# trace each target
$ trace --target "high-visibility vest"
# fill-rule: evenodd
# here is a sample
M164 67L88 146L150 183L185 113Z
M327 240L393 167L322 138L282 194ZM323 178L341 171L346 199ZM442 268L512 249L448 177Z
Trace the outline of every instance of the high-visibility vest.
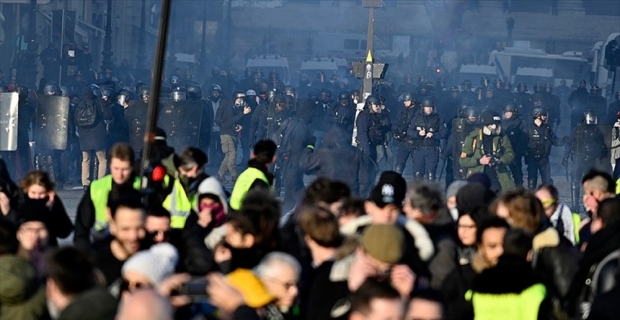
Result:
M581 218L579 214L577 213L572 213L571 216L572 216L573 224L575 239L575 244L579 244L580 240L579 231L580 231L579 227L581 223Z
M113 181L111 175L106 175L106 176L91 183L89 190L91 200L95 210L95 223L94 228L96 231L100 231L108 227L107 209L109 192L111 191ZM133 184L134 189L140 190L141 184L140 178L136 177Z
M531 286L520 293L511 293L493 294L468 291L465 297L472 302L475 316L473 320L494 320L498 319L507 320L537 320L540 305L546 296L546 287L542 284L538 283Z
M162 206L170 212L171 218L170 226L173 228L180 229L184 227L187 218L196 204L197 196L188 197L181 183L178 179L174 179L172 191L170 193L165 199Z
M230 205L233 210L240 210L243 200L247 194L255 180L259 179L269 184L267 176L263 172L258 169L250 167L240 174L233 188L230 200Z

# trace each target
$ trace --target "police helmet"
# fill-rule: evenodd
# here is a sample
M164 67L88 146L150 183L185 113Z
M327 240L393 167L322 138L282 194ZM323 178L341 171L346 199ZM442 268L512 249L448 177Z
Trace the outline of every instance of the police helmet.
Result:
M485 76L484 76L482 77L481 77L480 81L480 85L484 87L488 87L489 85L489 78Z
M144 99L150 97L150 88L146 87L142 87L139 91L138 94L141 99Z
M251 89L249 90L247 90L245 94L247 96L255 96L257 95L255 91Z
M464 90L471 90L472 86L472 84L471 80L464 80L462 83L462 88L463 86Z
M95 84L92 84L88 87L95 96L101 99L102 97L102 95L101 90L99 86Z
M188 85L187 88L187 98L190 100L198 100L202 99L202 91L200 86L196 85Z
M294 95L296 94L296 90L295 87L288 85L284 87L284 91L283 89L285 95Z
M179 90L175 90L170 94L170 98L174 101L182 101L186 100L187 97L186 92Z
M274 90L269 90L267 93L267 98L270 102L274 100L275 97L280 95L279 92L278 93L276 89L272 89Z
M286 98L284 96L280 95L273 97L273 101L272 99L274 105L279 106L277 105L282 105L286 106L287 104Z
M496 79L494 83L495 84L495 88L498 89L502 89L503 87L503 81L500 79Z
M44 94L49 96L56 95L58 92L58 85L54 82L49 82L43 87ZM8 92L8 88L7 87L7 91L3 91L6 92Z
M535 107L532 111L532 116L534 119L539 118L542 116L546 116L547 114L546 110L543 108L539 107Z
M593 85L591 88L590 94L591 93L593 95L598 95L600 92L600 87L596 85Z
M478 113L476 109L471 106L467 106L463 111L464 117L467 118L472 118L477 119L478 117Z
M458 107L458 114L460 118L466 117L465 111L469 108L473 108L472 104L468 102L462 102Z
M219 91L221 94L222 89L220 85L218 84L213 84L210 89L210 91Z
M597 124L597 117L592 110L585 110L583 116L583 120L585 124Z
M170 83L173 85L178 85L180 82L179 78L176 76L172 76L170 79Z
M503 111L505 113L509 112L516 113L518 112L518 109L516 104L512 102L511 102L509 103L508 103L504 106Z
M235 100L241 98L245 99L246 95L246 94L241 91L236 91L233 93L233 97Z
M341 102L345 101L347 102L351 100L351 95L349 91L344 90L339 93L338 100Z
M406 93L403 93L403 99L401 100L406 101L410 101L414 102L415 100L414 96L412 96L414 95L408 92L404 92Z
M540 82L536 83L535 83L534 87L532 88L534 88L534 92L537 93L542 92L543 88L543 87L542 83L538 83Z
M553 85L550 83L546 83L545 86L546 92L551 93L553 90Z
M27 87L23 85L17 85L15 89L15 93L16 91L20 97L27 97L29 93L29 91Z
M111 88L107 87L103 87L102 89L101 87L101 94L103 99L105 99L109 100L114 98L115 93Z
M117 101L120 105L124 105L124 103L129 101L132 100L133 96L133 95L130 90L123 89L119 91L117 97Z
M365 103L366 101L366 106L370 106L374 104L375 105L380 105L380 101L379 97L378 97L374 95L371 95L367 97Z
M423 107L433 107L435 106L435 102L433 98L428 96L423 98L420 105Z
M450 89L451 92L454 92L459 93L460 91L458 87L459 86L452 86Z

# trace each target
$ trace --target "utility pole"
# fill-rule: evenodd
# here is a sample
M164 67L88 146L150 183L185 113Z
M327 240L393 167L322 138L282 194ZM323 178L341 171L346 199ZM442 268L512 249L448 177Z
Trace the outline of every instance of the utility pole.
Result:
M206 49L207 51L206 42L206 37L207 19L207 15L208 7L207 5L208 1L203 1L203 14L202 27L201 48L201 52L200 59L201 67L203 71L206 75L207 69L207 60Z
M112 47L112 37L111 39L112 30L111 26L112 22L112 0L107 0L107 18L105 34L104 43L104 47L102 53L103 58L102 61L101 69L104 73L107 68L113 70L113 66L111 56L112 58L113 52L111 51Z

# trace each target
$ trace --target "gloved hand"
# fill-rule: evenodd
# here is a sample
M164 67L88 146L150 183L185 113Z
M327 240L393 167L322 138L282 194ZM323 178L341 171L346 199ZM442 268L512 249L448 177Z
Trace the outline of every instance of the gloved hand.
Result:
M312 149L315 147L317 138L314 136L312 136L308 138L306 142L306 146L310 147L311 145Z
M563 159L561 164L566 167L568 166L568 160L569 159L565 158Z

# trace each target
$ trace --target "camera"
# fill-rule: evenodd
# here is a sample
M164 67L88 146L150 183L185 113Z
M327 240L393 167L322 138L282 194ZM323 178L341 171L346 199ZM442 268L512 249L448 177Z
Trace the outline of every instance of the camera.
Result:
M499 165L500 164L500 160L496 157L492 156L491 157L489 161L489 165L492 169L493 168Z

